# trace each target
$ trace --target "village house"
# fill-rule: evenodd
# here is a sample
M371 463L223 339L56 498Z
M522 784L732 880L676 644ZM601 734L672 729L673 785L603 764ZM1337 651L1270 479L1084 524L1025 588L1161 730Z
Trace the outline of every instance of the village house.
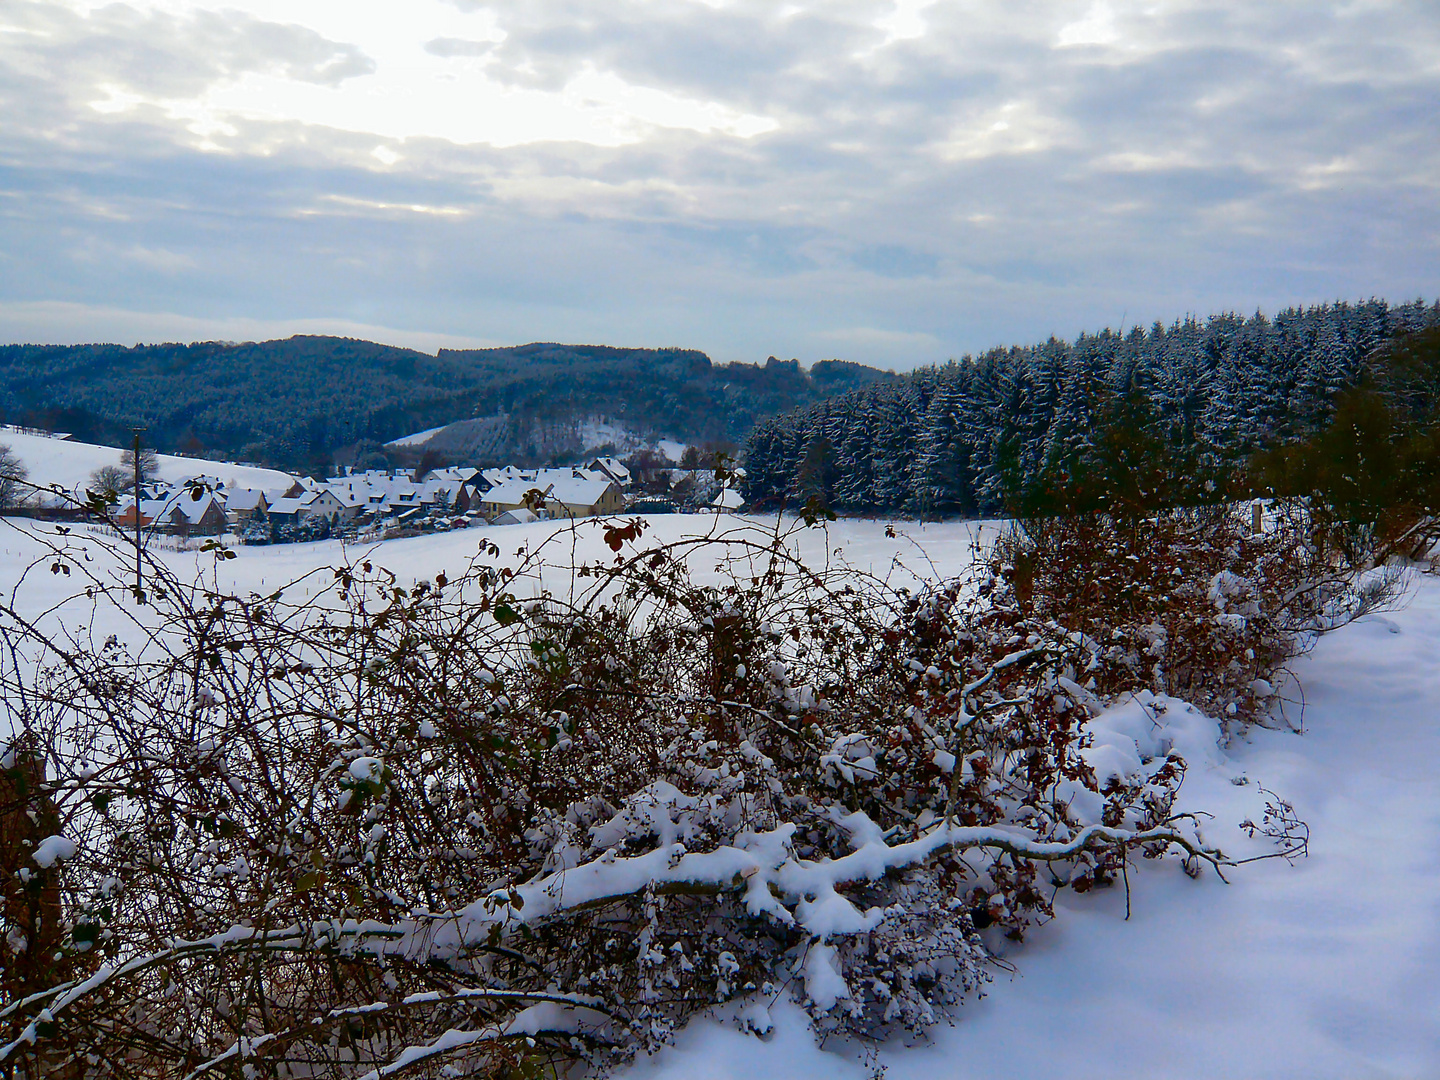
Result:
M533 504L543 500L547 491L534 481L516 478L495 484L480 496L482 510L487 516L492 517L512 511L526 508L527 496Z
M628 488L632 482L632 477L629 469L615 457L596 457L590 461L586 468L589 472L603 475L614 482L623 489Z
M624 507L624 497L618 484L607 478L597 478L581 475L576 475L569 477L562 477L552 482L546 499L554 516L584 517L620 513Z
M168 499L154 519L158 530L182 537L197 536L220 536L229 526L225 499L217 493L197 488L186 488L178 491Z
M230 525L225 499L221 494L198 488L182 488L157 499L141 499L138 505L139 525L142 529L185 537L192 536L220 536ZM137 504L133 498L127 498L118 505L111 518L112 523L121 530L133 530L136 526Z
M139 519L138 524L141 529L148 528L154 520L154 514L163 508L163 502L151 500L142 500L138 506L133 498L127 498L120 501L111 517L112 523L122 529L133 530L137 525L137 512Z
M499 526L503 525L526 524L540 520L537 514L523 508L503 512L494 518L492 524Z
M744 498L740 492L727 486L721 489L709 503L710 508L717 512L727 512L734 513L739 511L744 504Z
M333 493L326 489L306 491L297 496L279 498L269 504L268 517L277 524L297 524L317 517L337 521L344 515L345 507Z
M226 513L232 525L242 527L252 521L266 521L268 506L265 494L261 489L237 488L226 492Z
M549 517L585 517L622 512L624 505L623 496L618 486L609 478L596 478L579 470L539 470L535 479L512 479L497 485L480 496L485 514L492 516L526 508L528 495L531 509L540 508Z

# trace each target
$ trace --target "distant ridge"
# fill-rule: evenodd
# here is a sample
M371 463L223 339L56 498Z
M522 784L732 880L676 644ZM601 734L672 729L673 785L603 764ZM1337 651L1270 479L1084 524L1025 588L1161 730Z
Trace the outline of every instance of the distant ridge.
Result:
M439 351L438 355L351 338L297 335L288 339L245 343L207 342L125 346L113 344L0 346L0 422L67 431L92 442L123 444L136 424L146 428L146 440L161 450L260 462L282 468L322 471L334 462L379 464L387 454L383 444L415 432L473 418L510 417L511 428L486 432L487 457L522 462L547 455L529 434L548 425L571 425L599 418L631 431L694 443L743 441L757 420L893 376L887 372L847 362L825 361L806 373L795 361L716 365L700 350L536 343L506 348Z

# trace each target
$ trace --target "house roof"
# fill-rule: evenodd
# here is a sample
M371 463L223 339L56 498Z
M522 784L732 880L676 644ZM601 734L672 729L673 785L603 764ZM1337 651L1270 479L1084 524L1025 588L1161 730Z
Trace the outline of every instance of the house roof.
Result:
M197 489L181 488L158 500L142 500L140 505L142 514L154 520L174 521L177 515L192 524L200 523L208 510L213 506L223 515L226 507L226 500L212 491L198 491L199 498L194 497Z
M599 502L610 488L615 486L613 481L604 477L597 478L582 471L566 469L541 470L537 479L513 479L498 485L483 494L483 501L503 505L522 505L528 492L538 490L544 493L546 500L570 506L592 506Z
M597 457L590 462L589 469L603 472L610 478L621 484L629 484L631 477L630 470L615 457Z
M572 506L592 506L598 503L609 489L615 486L614 481L608 478L593 478L589 476L572 476L557 478L551 485L547 498Z
M238 488L226 492L226 506L229 511L252 511L268 503L264 492L258 489Z
M526 494L534 489L547 493L551 484L542 484L534 480L516 478L507 480L494 486L483 495L483 500L487 502L506 505L523 505Z
M533 522L539 520L537 515L523 507L501 513L495 520L497 524L521 524Z

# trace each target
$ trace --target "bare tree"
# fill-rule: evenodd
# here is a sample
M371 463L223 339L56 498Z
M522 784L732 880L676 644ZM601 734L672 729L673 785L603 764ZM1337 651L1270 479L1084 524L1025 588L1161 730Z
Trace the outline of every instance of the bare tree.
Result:
M28 490L28 486L25 482L28 476L28 469L16 454L8 446L0 445L0 510L10 509L20 504Z
M119 494L129 491L133 488L133 469L129 472L117 465L106 465L95 470L90 477L90 490L98 495Z
M147 483L156 477L158 473L158 458L155 451L149 448L142 448L140 452L138 473L141 485ZM125 472L127 485L133 485L133 481L136 471L136 456L134 450L127 448L121 454L121 467Z

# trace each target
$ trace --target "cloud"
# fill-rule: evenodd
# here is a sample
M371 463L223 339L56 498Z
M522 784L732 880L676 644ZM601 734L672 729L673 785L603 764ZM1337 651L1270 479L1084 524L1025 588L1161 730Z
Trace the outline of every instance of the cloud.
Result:
M427 53L447 59L458 57L483 57L491 55L496 50L496 43L492 41L482 41L462 39L450 37L439 37L425 43L424 48Z
M1257 4L1234 0L981 0L963 5L902 0L530 0L410 0L405 6L358 0L144 0L104 5L72 0L11 0L0 33L0 301L81 305L94 328L121 312L178 312L212 323L327 319L343 325L408 326L483 340L557 339L694 345L725 359L845 354L897 366L1130 319L1361 296L1440 295L1440 139L1440 13L1429 1Z
M22 70L41 58L52 75L52 84L65 82L80 88L109 84L125 86L138 93L173 98L195 93L215 81L237 78L249 73L269 73L288 80L330 86L374 70L374 62L351 44L332 41L303 26L263 21L242 11L197 9L180 14L142 9L116 2L83 15L63 4L21 0L7 5L6 18L11 30L5 59Z
M942 342L932 334L921 332L882 329L873 327L851 327L839 329L818 331L811 336L823 342L834 343L834 347L860 348L868 352L900 352L913 354L919 352L933 355L943 348Z
M865 248L855 253L853 257L856 265L884 277L905 278L933 276L937 272L939 261L934 254L897 245L882 244Z
M0 340L31 343L74 344L101 342L124 344L164 341L255 341L311 334L355 337L432 353L441 348L482 348L499 346L508 342L333 319L298 319L202 318L162 311L140 311L52 301L28 302L0 302Z

